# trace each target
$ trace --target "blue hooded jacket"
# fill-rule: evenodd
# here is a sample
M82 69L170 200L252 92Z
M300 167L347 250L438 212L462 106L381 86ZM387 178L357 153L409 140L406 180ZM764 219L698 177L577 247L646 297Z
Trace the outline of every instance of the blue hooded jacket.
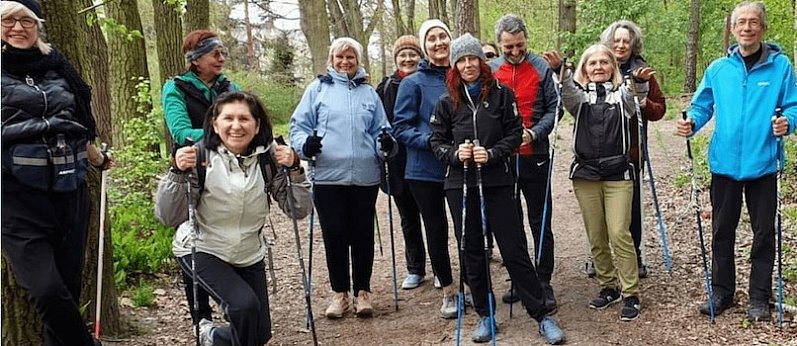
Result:
M689 117L694 120L695 132L701 129L716 113L714 130L709 148L708 159L711 172L740 181L756 179L776 172L777 140L773 135L771 119L778 107L782 108L784 116L788 119L789 125L788 133L793 133L797 119L797 89L794 70L787 57L781 53L781 48L774 44L762 43L762 53L760 59L748 72L737 45L731 46L726 57L715 60L706 70L702 81L693 97Z
M441 183L445 181L446 168L444 164L435 157L431 150L430 141L432 131L430 120L434 110L439 101L447 92L445 83L446 69L430 67L426 60L422 60L419 65L418 71L403 79L399 87L394 109L393 134L399 142L407 146L407 161L405 173L405 179Z
M360 67L354 78L335 72L330 66L326 75L321 75L308 86L290 121L290 143L302 159L308 160L302 149L307 138L316 130L318 136L322 137L322 152L317 155L315 183L321 185L340 185L373 186L380 184L381 153L377 139L383 127L390 128L381 100L373 88L365 81L365 70ZM393 152L398 151L395 145Z

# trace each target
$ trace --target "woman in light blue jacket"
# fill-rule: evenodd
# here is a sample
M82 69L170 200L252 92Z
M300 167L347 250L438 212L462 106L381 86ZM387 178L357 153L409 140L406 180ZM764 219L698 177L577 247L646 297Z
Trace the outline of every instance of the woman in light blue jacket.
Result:
M381 100L365 78L366 72L359 64L362 54L362 46L353 39L344 37L334 40L330 46L327 73L320 76L308 86L300 103L293 113L290 124L290 142L302 159L310 161L314 175L314 201L321 225L331 286L335 296L325 314L329 318L341 318L353 305L359 317L371 316L373 312L370 284L374 254L374 226L375 206L380 180L380 167L382 158L396 154L397 146L389 133L389 125ZM354 305L348 294L351 289L357 301ZM349 252L351 256L351 280L349 265Z

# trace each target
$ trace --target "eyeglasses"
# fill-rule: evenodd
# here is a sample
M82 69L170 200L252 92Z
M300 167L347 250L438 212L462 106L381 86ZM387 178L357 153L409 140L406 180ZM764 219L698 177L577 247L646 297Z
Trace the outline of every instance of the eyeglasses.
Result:
M229 51L226 47L221 46L206 54L212 55L214 58L218 59L222 57L226 57L229 55Z
M13 28L18 21L23 28L32 28L37 25L37 21L31 18L27 17L19 18L7 17L2 19L2 27L9 28Z
M758 28L762 25L761 24L760 20L756 19L748 19L750 20L744 19L739 19L735 22L735 26L743 27L744 26L749 25L749 27L754 29Z
M492 52L488 52L486 53L485 54L486 58L488 59L492 59L496 57L497 55L496 53Z

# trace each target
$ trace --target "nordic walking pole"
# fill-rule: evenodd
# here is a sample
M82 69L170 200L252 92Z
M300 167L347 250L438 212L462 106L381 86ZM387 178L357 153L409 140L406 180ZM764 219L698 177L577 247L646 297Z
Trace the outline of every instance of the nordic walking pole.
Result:
M191 190L192 188L192 181L195 177L195 169L192 169L189 174L186 183L186 191L188 203L188 218L192 241L191 250L191 269L192 285L193 305L194 315L198 314L199 309L198 292L198 279L196 269L196 244L198 236L198 230L196 222L196 211ZM195 328L195 334L196 346L200 346L199 331L199 321L196 321ZM194 146L193 138L187 137L185 141L187 146ZM194 150L200 150L197 146Z
M784 317L783 312L783 288L782 265L782 224L781 201L781 184L783 169L783 163L785 155L784 145L782 136L777 136L777 159L776 157L777 168L776 198L777 198L776 218L777 236L777 250L778 254L777 259L777 270L778 274L777 278L778 292L778 324L779 328L783 329L783 321ZM776 108L776 119L782 117L782 108Z
M637 117L639 128L638 138L639 144L639 158L641 162L646 161L650 180L651 191L653 198L654 206L656 210L660 240L662 250L666 268L670 274L672 271L672 261L670 256L667 236L657 197L654 178L647 152L646 133L646 128L642 116L639 99L637 95L635 82L630 76L626 76L634 98L635 108L635 113ZM640 177L638 177L640 185L640 214L643 210L642 199L643 194L641 176L642 169L640 169ZM644 225L644 219L641 219L640 225Z
M298 224L294 209L294 202L293 183L286 166L282 166L281 171L285 176L287 183L289 212L293 227L297 252L298 260L301 272L304 291L304 296L306 304L307 314L307 322L311 331L313 339L313 344L317 346L318 344L317 336L312 312L311 293L310 280L307 272L304 263ZM279 145L285 145L285 142L281 135L274 139ZM312 238L310 242L312 245Z
M481 171L482 165L481 163L476 163L476 175L479 194L481 223L484 240L484 246L486 270L486 278L488 290L488 299L490 320L490 324L492 344L494 346L496 345L495 316L495 310L493 300L494 295L491 282L490 271L490 261L488 255L489 247L487 244L487 237L489 236L487 232L487 224L486 205ZM478 138L477 137L473 140L475 147L480 145ZM475 113L474 111L474 122L475 120Z
M96 339L100 340L101 330L101 314L103 278L103 267L104 263L103 259L104 251L104 239L105 219L107 199L107 180L108 170L101 166L101 184L100 215L98 237L99 235L98 250L97 283L97 291L95 303L95 314L94 335ZM101 149L104 159L103 163L104 165L107 157L108 144L106 143L101 143Z
M535 269L539 264L543 249L545 231L549 209L549 198L551 198L551 188L553 169L554 165L553 164L555 156L555 148L557 137L560 115L562 111L562 81L564 70L568 59L564 57L561 63L559 74L559 79L557 82L557 101L555 109L553 130L551 133L553 140L549 140L549 164L546 182L546 187L543 212L541 222L539 247L535 261Z
M467 211L467 176L469 164L467 160L463 162L463 193L461 218L462 216L460 242L458 250L459 254L460 269L459 286L457 317L456 345L459 346L461 342L461 333L462 321L464 314L465 303L464 300L464 262L463 257L465 250L465 232ZM470 140L466 139L464 144L470 144Z
M388 200L388 216L390 237L392 264L392 281L394 300L395 310L398 311L398 297L397 278L396 261L394 235L394 228L392 208L392 204L391 189L388 160L388 153L383 151L385 173L386 189ZM383 135L387 135L388 129L386 126L381 129ZM380 253L382 249L381 238L380 235Z
M315 179L317 159L314 154L310 159L310 170L309 179L311 187L311 208L309 218L309 225L308 264L307 279L310 294L312 291L312 274L313 242L315 211L314 203L315 191ZM312 327L313 322L310 313L310 309L308 309L308 313L306 317L306 328ZM317 136L317 130L313 130L313 136Z
M689 160L689 174L691 177L691 202L695 211L701 254L703 265L704 276L708 301L711 322L714 323L715 319L715 313L711 280L708 269L708 264L701 217L701 210L699 198L699 191L694 170L694 160L691 147L691 141L689 137L686 140L687 153ZM687 113L684 109L682 112L682 119L687 120Z
M377 234L377 238L379 245L380 256L383 257L383 250L381 234L380 227L377 214L376 216L375 214L374 219Z

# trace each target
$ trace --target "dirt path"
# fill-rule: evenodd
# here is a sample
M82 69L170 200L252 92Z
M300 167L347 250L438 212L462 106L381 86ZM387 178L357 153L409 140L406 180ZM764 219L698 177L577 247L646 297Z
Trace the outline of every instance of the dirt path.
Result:
M556 240L556 265L553 281L560 309L555 317L566 332L569 345L797 345L797 324L791 316L786 328L780 330L772 323L745 324L747 276L750 268L743 254L749 253L750 238L748 226L740 226L737 253L739 271L738 306L727 311L712 326L708 318L698 314L697 306L705 297L702 271L692 209L688 208L688 186L676 188L672 182L685 166L685 145L681 138L673 136L674 121L662 121L651 125L650 148L659 197L669 239L674 266L671 274L667 273L664 265L650 196L647 191L646 248L650 277L641 281L642 315L634 322L619 322L619 305L599 312L586 306L599 289L596 281L587 278L583 271L586 239L579 208L566 173L570 163L571 124L562 124L553 185L554 204L553 227ZM321 236L317 232L314 238L313 273L313 306L320 345L450 345L454 343L456 320L441 320L438 310L442 293L432 287L430 278L419 288L400 292L399 312L395 312L392 299L391 263L386 198L381 194L378 203L384 257L376 250L372 287L375 298L376 315L368 320L351 316L335 321L322 317L330 295ZM269 345L312 345L312 337L304 328L305 305L292 231L289 220L281 215L273 218L278 234L275 247L275 262L278 292L270 295L274 336ZM144 309L126 308L126 312L142 334L120 341L118 345L192 345L193 341L181 286L174 279L158 292L158 308ZM543 345L535 322L515 303L513 319L509 319L509 306L499 302L497 307L498 343L504 345ZM507 273L495 260L492 267L494 289L498 297L508 289ZM398 228L398 213L394 210L399 284L405 275L401 233ZM470 345L469 336L476 322L475 313L469 312L464 319L463 344ZM457 260L453 239L451 247L452 260ZM303 238L307 236L305 221L301 226ZM708 229L711 221L705 219L704 226ZM705 201L704 210L710 207Z

